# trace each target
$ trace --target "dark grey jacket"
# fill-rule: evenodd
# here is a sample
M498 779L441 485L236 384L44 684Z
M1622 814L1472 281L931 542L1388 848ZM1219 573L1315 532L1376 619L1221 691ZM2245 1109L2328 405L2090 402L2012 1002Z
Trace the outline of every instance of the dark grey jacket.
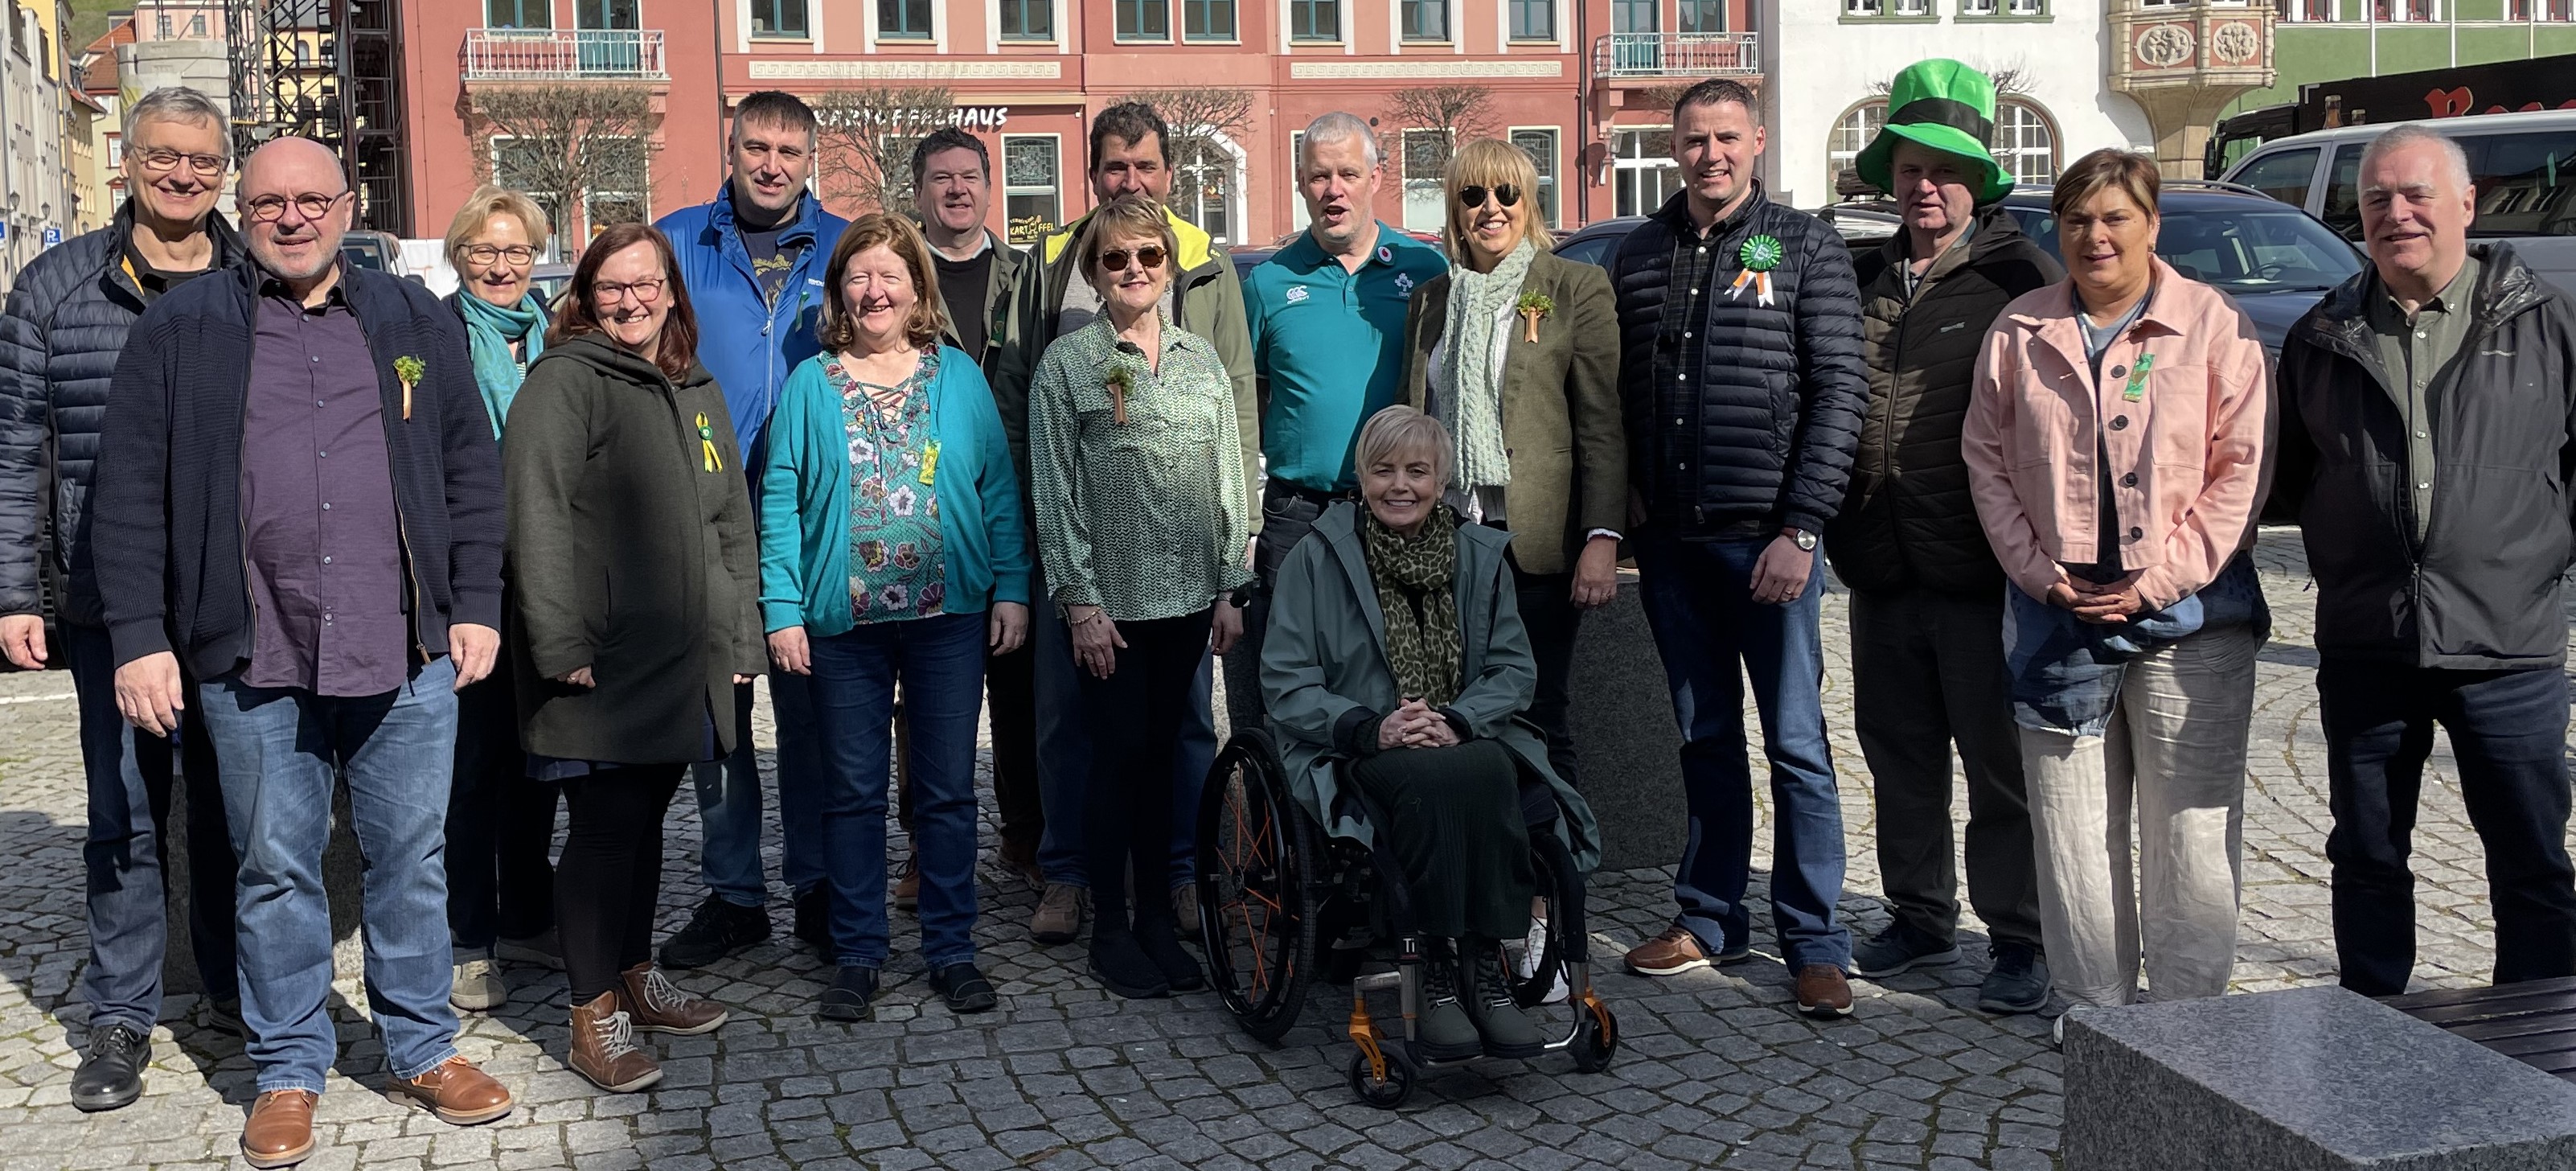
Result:
M133 223L130 200L107 226L46 250L19 272L0 319L0 616L41 612L41 587L54 590L64 620L94 627L105 624L90 555L88 503L112 375L132 324L146 310L146 298L121 256ZM214 245L213 267L223 268L243 256L237 235L219 214L207 221ZM47 468L51 468L51 500L43 499Z
M2376 276L2368 268L2331 292L2293 326L2281 355L2275 507L2296 509L2318 595L2315 641L2322 655L2456 669L2554 668L2564 662L2567 637L2560 590L2576 541L2569 483L2576 474L2576 300L2543 280L2500 242L2471 248L2482 260L2470 331L2457 359L2429 387L2437 463L2427 535L2418 543L2405 476L2408 441L2394 380L2379 360L2364 313Z

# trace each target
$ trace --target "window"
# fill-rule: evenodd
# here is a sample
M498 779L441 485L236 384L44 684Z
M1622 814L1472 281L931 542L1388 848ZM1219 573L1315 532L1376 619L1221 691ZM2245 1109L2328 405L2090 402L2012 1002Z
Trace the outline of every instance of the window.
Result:
M1529 155L1538 174L1537 191L1532 194L1538 222L1552 229L1559 225L1556 166L1558 131L1552 128L1537 129L1514 129L1509 134L1510 141Z
M2337 19L2336 8L2337 0L2276 0L2276 5L2281 20L2291 22L2330 22Z
M2317 217L2331 228L2349 239L2359 240L2361 236L2358 188L2359 159L2366 143L2354 142L2340 147L2332 162L2330 178Z
M638 0L578 0L576 7L577 27L581 29L600 30L635 30L640 28L640 14L638 10Z
M487 0L487 27L522 29L542 29L552 27L551 0Z
M2576 19L2576 0L2511 0L2508 10L2508 19L2522 21L2557 22L2568 22Z
M1290 33L1292 41L1337 41L1341 39L1339 0L1290 0Z
M752 28L754 37L803 38L809 36L807 19L806 0L752 0Z
M1401 135L1403 210L1403 228L1419 231L1440 231L1445 223L1445 203L1443 178L1451 147L1447 132L1436 129L1405 129Z
M1726 31L1726 0L1678 0L1676 32L1685 33L1717 33Z
M1055 39L1052 24L1053 0L1000 0L999 37L1006 41L1051 41Z
M1932 0L1894 0L1894 14L1901 17L1933 17Z
M1170 40L1170 0L1115 0L1115 37L1119 40Z
M1668 127L1645 130L1622 130L1615 134L1613 170L1614 214L1623 216L1648 214L1658 209L1679 187L1679 165L1671 156L1671 131Z
M1510 35L1513 40L1555 40L1555 0L1511 0L1509 5Z
M2441 18L2439 0L2372 0L2374 19L2383 23L2412 22L2438 22Z
M1236 190L1237 162L1230 152L1210 139L1194 136L1177 151L1169 206L1187 220L1208 233L1213 244L1231 243L1231 199Z
M155 27L156 39L165 40L174 39L174 26L172 17L167 12L156 14Z
M1057 137L1050 135L1005 135L1002 140L1006 224L1009 242L1023 246L1035 244L1044 234L1057 226L1061 218Z
M876 0L878 12L878 35L880 39L928 40L933 38L932 14L933 0Z
M2046 16L2045 0L1960 0L1959 15L1963 17L1997 17L2033 18ZM2285 4L2291 0L2280 0Z
M1651 33L1660 31L1660 0L1613 0L1612 19L1614 33Z
M1447 41L1450 37L1448 0L1401 0L1401 39L1408 41Z
M1291 135L1287 173L1290 177L1295 193L1292 202L1292 227L1302 232L1311 224L1311 217L1307 209L1303 193L1301 168L1303 159L1303 131L1293 131Z
M2056 148L2053 131L2039 108L2025 102L2008 100L1999 103L1994 131L1996 160L2017 184L2048 184L2057 172Z
M1184 34L1186 39L1194 41L1234 41L1237 37L1235 0L1182 0L1184 15Z
M1888 107L1884 100L1873 100L1857 106L1844 113L1829 134L1827 188L1839 194L1843 191L1844 177L1852 171L1857 155L1878 133L1885 123Z
M2264 156L2248 164L2234 175L2230 181L2251 187L2274 199L2298 207L2305 207L2320 155L2320 149L2308 148L2280 152Z
M644 142L634 138L592 138L587 148L598 161L597 180L583 202L588 235L595 236L608 225L630 222L650 222L648 161Z
M201 12L192 16L189 27L191 38L204 39L207 35L207 24L205 14Z

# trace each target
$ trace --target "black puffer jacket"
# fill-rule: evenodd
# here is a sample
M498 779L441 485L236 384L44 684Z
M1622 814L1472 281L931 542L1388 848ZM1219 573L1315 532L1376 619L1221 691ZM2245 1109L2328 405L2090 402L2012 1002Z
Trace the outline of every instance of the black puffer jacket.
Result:
M65 620L95 627L105 623L89 554L88 500L113 371L130 327L146 308L145 296L122 261L122 247L133 225L130 200L105 228L80 235L39 255L19 273L0 318L0 616L41 612L41 582L51 578ZM217 269L242 256L239 239L219 214L208 218ZM43 499L43 467L53 467L52 500ZM49 511L56 536L49 549L44 538Z
M1816 218L1768 201L1758 186L1735 213L1709 231L1704 261L1675 271L1675 245L1697 237L1680 191L1622 241L1610 265L1622 338L1621 392L1630 453L1630 480L1647 502L1649 528L1684 538L1755 534L1783 524L1821 533L1843 502L1866 389L1859 308L1849 250L1832 228ZM1744 242L1762 234L1780 241L1786 255L1770 274L1773 304L1763 306L1751 282L1730 294Z
M1981 344L1996 317L2014 298L2064 279L2062 267L1998 207L1979 212L1965 244L1935 259L1910 300L1904 274L1911 257L1904 232L1856 258L1869 389L1848 495L1825 540L1835 571L1854 589L1895 590L1920 587L1961 596L2000 598L2005 579L1984 532L1970 492L1960 439Z
M2320 654L2422 667L2480 670L2554 668L2565 661L2567 634L2560 592L2576 541L2569 484L2576 479L2576 300L2539 278L2501 242L2471 249L2483 261L2472 300L2472 323L2457 358L2428 387L2436 455L2430 522L2420 543L2415 535L2404 420L2363 311L2377 285L2369 268L2332 291L2291 328L2280 359L2274 504L2296 509L2318 595L2315 631Z

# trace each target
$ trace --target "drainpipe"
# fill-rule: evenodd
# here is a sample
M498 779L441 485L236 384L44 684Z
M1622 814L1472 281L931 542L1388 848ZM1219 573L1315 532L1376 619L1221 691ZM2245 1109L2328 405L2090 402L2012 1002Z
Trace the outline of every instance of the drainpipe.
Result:
M1571 157L1574 183L1564 185L1577 194L1577 227L1590 224L1591 170L1588 164L1588 150L1593 132L1590 104L1594 79L1591 72L1592 48L1588 28L1591 0L1578 0L1572 5L1575 27L1574 47L1578 72L1578 83L1575 93L1577 109L1573 124L1577 132L1576 148Z

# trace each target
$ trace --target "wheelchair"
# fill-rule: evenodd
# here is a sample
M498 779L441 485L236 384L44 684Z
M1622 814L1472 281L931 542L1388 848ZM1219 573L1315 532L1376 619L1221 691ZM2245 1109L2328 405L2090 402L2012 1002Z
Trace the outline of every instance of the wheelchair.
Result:
M1268 731L1247 730L1236 733L1219 753L1206 781L1199 813L1196 874L1203 945L1215 990L1245 1033L1274 1047L1296 1022L1316 977L1351 985L1349 1086L1360 1101L1387 1111L1400 1107L1425 1072L1485 1059L1426 1060L1415 1049L1422 1004L1421 966L1426 941L1412 927L1410 888L1383 832L1371 835L1375 845L1328 833L1292 795L1285 768ZM1615 1017L1591 984L1584 916L1584 880L1552 826L1558 814L1552 790L1540 782L1521 787L1539 897L1547 906L1544 946L1534 962L1508 966L1514 998L1553 1039L1545 1052L1565 1052L1584 1073L1606 1069L1620 1043ZM1389 821L1354 785L1340 786L1340 811L1374 827ZM1395 992L1402 1027L1371 1014L1370 992ZM1560 973L1568 990L1562 1015L1538 1013Z

